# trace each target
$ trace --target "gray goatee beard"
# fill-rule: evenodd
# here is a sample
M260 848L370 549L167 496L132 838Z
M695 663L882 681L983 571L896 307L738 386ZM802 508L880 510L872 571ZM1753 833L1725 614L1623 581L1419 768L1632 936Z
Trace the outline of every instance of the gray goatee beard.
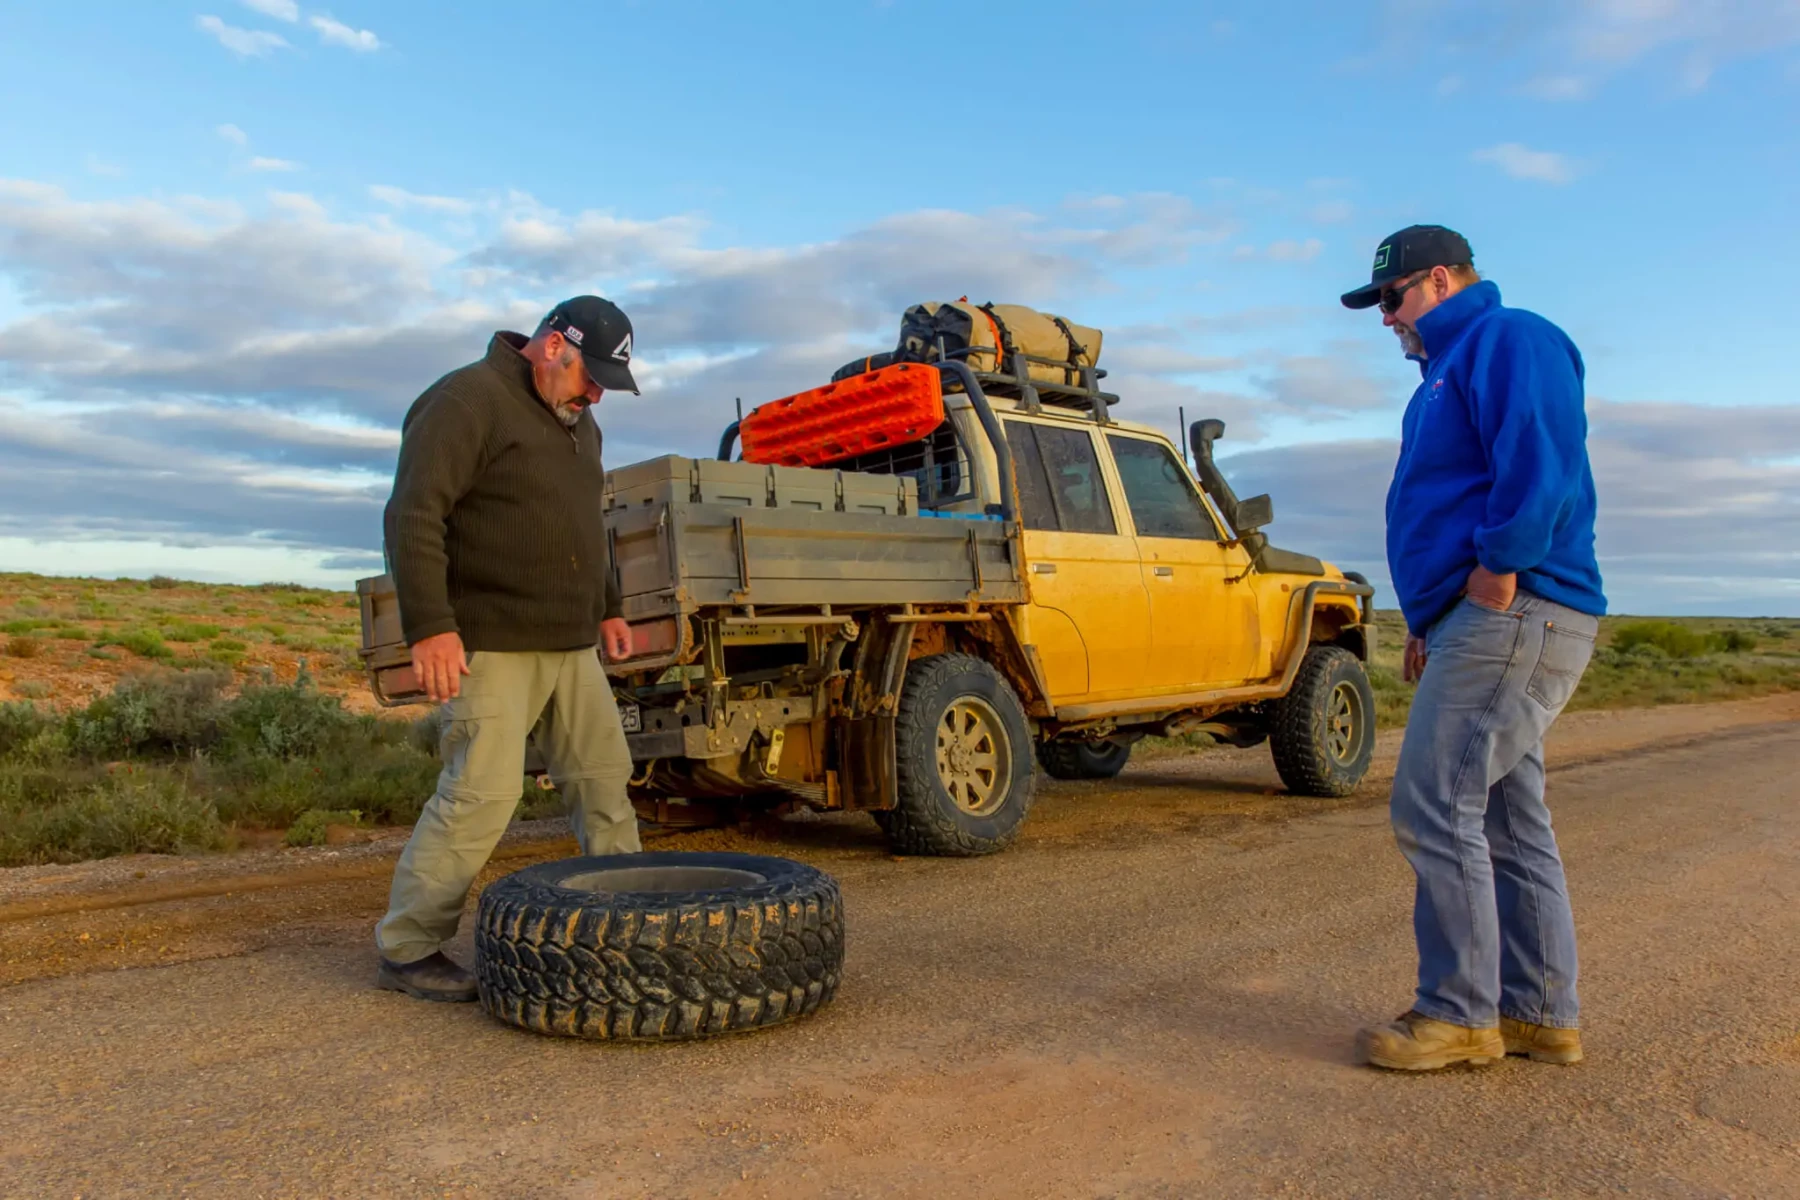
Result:
M1405 325L1395 325L1394 330L1401 343L1404 353L1410 355L1424 356L1424 349L1422 340L1412 327Z
M577 425L587 406L574 402L565 402L554 406L553 411L557 418L568 428L572 429Z

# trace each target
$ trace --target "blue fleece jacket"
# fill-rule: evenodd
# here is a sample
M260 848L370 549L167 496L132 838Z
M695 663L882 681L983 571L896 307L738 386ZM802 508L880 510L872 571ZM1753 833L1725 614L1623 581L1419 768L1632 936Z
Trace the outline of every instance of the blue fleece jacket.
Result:
M1517 573L1520 588L1586 613L1602 615L1606 607L1594 546L1596 495L1587 454L1582 360L1574 344L1557 326L1530 311L1503 307L1497 285L1484 281L1461 291L1421 317L1416 328L1424 347L1422 382L1405 411L1400 456L1386 503L1389 570L1410 631L1421 636L1455 604L1477 563L1498 574Z

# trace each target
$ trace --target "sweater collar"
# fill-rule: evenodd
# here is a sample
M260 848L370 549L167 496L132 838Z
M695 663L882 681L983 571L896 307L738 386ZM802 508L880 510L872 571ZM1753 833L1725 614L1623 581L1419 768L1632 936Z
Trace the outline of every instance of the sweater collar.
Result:
M495 332L491 340L484 360L509 381L520 386L533 403L543 407L543 403L537 391L530 364L521 353L529 339L521 334L504 330Z
M1500 291L1492 281L1481 281L1455 294L1419 318L1415 328L1423 344L1428 359L1436 359L1458 341L1467 328L1479 318L1501 304Z

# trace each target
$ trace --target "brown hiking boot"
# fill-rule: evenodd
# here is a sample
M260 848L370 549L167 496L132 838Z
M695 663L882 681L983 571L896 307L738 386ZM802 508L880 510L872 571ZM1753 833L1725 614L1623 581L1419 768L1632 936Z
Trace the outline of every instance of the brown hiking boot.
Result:
M1558 1064L1573 1064L1581 1061L1584 1057L1578 1029L1529 1024L1502 1016L1500 1020L1500 1030L1507 1054L1526 1055L1533 1061Z
M1363 1029L1357 1039L1359 1053L1370 1064L1388 1069L1421 1071L1439 1069L1462 1061L1476 1065L1487 1065L1504 1059L1506 1047L1498 1028L1472 1029L1435 1020L1410 1011L1392 1022Z

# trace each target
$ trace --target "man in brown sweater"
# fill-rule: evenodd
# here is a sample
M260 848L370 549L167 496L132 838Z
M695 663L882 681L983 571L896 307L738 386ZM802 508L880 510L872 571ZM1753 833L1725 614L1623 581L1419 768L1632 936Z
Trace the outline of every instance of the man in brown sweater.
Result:
M556 305L533 336L496 332L483 359L445 375L420 396L406 416L392 497L385 510L385 541L414 671L430 699L446 705L442 774L395 869L388 914L377 925L378 985L432 1000L474 1000L474 978L441 950L456 932L464 902L520 800L527 737L536 741L554 783L569 800L570 820L584 855L639 851L635 814L625 791L632 763L610 684L594 650L598 640L611 661L630 657L632 639L612 572L602 514L601 436L591 410L605 389L638 391L630 370L633 331L623 311L601 298L583 295Z

